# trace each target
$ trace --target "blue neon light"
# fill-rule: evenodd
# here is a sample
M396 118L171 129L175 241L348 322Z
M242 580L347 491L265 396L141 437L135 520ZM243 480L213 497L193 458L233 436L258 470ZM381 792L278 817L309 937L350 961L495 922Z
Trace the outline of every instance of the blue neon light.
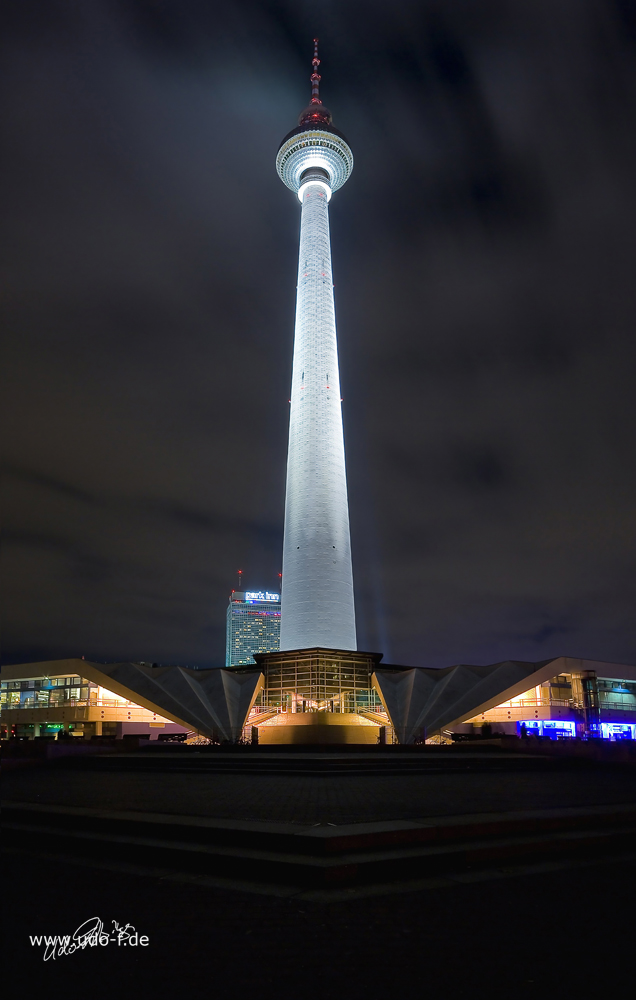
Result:
M520 733L524 725L527 732L532 732L536 734L537 732L541 733L542 729L542 723L536 720L532 720L521 723L522 722L517 722L517 728Z
M524 722L517 722L517 734L522 735L524 726L526 734L547 737L553 739L561 737L576 737L576 726L575 722L559 720L528 720ZM604 722L599 725L593 724L589 727L604 739L616 741L629 740L636 740L636 723L608 723Z
M563 732L567 732L574 735L575 731L575 723L566 721L559 720L557 721L544 721L543 725L544 733L547 731Z
M517 723L517 732L521 735L523 725L527 734L544 736L554 739L561 737L574 737L576 733L576 726L575 722L559 720L549 720L545 721L537 720L530 720Z
M602 738L617 741L628 740L632 740L636 739L636 724L614 723L601 723L601 732Z

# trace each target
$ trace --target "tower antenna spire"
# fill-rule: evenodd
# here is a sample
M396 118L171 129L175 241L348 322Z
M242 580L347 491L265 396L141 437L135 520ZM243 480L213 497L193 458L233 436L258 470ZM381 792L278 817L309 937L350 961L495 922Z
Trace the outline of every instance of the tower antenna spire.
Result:
M311 104L322 104L319 93L319 86L321 78L320 74L318 72L318 68L320 64L320 60L318 57L318 38L314 38L314 54L312 62L313 71L311 77L311 87L312 89Z

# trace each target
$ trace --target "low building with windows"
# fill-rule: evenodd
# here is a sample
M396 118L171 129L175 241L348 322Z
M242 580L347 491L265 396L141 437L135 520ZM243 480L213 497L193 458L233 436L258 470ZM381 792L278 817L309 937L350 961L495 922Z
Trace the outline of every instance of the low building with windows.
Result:
M190 728L168 719L160 710L141 706L131 694L115 693L103 684L104 678L95 676L93 667L84 660L63 660L3 667L1 687L1 713L3 736L29 737L57 737L61 732L73 737L86 738L97 736L120 738L126 735L138 735L156 739L161 735L184 733Z
M509 734L546 736L552 738L573 737L588 733L610 740L636 739L636 681L633 668L623 666L610 672L622 673L620 677L599 677L595 670L564 672L476 716L464 725L457 726L455 730L468 732L488 724L493 731Z
M105 664L76 658L72 659L3 666L2 671L2 737L19 738L58 737L62 730L68 735L87 739L106 736L118 738L128 735L146 736L153 739L180 734L202 735L217 741L240 738L247 717L262 686L260 671L235 668L231 671L223 669L200 670L177 666L151 666L145 663L124 662Z

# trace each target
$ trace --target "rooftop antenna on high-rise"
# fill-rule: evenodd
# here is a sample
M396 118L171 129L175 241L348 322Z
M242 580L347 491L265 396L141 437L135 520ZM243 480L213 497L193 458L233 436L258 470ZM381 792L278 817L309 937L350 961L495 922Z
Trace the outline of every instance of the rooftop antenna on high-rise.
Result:
M242 591L242 573L243 571L239 569L237 572L238 576L238 588L239 592Z

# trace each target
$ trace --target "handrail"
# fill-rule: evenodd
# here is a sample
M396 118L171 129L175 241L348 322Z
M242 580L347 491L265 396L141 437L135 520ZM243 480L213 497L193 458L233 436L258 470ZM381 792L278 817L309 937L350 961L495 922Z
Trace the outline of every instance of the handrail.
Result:
M2 707L6 709L54 709L72 707L106 707L126 709L137 709L145 711L152 711L134 702L128 701L123 702L113 699L73 699L45 702L34 699L25 699L22 703L17 702L13 703L9 702L4 703Z
M358 714L381 726L390 726L391 724L388 716L368 709L359 709L357 714Z

